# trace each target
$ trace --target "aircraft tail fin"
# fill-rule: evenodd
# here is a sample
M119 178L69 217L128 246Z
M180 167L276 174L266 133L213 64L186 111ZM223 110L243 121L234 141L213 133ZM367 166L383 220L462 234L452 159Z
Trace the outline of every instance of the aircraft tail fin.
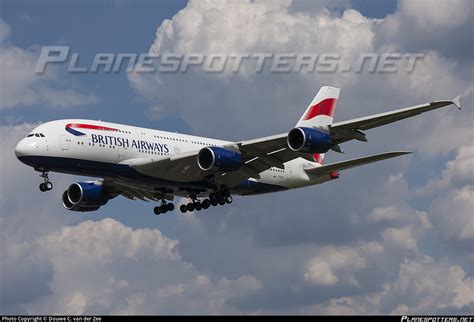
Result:
M309 105L307 109L296 125L296 127L325 128L333 123L333 117L336 106L336 103L339 96L340 90L339 88L327 86L322 86ZM314 154L313 157L314 161L320 164L323 164L324 154Z
M321 128L332 124L334 112L336 107L336 103L339 96L340 90L339 88L327 86L323 86L311 102L305 112L296 125L298 127Z

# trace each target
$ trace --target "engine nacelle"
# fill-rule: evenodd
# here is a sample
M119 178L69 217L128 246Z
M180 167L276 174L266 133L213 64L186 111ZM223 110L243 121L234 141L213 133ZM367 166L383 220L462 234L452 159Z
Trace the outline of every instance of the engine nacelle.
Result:
M242 163L241 154L235 151L219 147L205 147L199 151L197 158L198 165L202 170L206 171L210 170L215 171L229 172L236 171L241 167Z
M328 133L315 129L303 127L299 127L293 129L288 132L287 142L290 149L296 152L309 153L313 154L318 153L326 153L333 145L331 137Z
M63 205L66 209L76 211L93 211L106 204L110 198L110 195L105 192L101 184L98 184L94 182L79 182L71 184L67 190L63 193L62 197Z
M101 207L99 206L84 206L76 205L71 203L68 197L68 190L67 190L63 192L62 199L63 206L67 209L72 211L76 211L85 212L98 210Z

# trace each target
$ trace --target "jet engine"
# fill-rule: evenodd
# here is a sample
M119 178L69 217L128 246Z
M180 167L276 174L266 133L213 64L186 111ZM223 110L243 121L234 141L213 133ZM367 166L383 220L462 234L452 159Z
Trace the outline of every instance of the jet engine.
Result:
M329 134L321 130L303 127L299 127L293 129L288 132L287 142L290 149L296 152L309 153L313 154L318 153L326 153L333 145L331 137Z
M217 171L228 172L237 171L241 167L242 163L241 154L235 151L219 147L205 147L198 152L197 161L200 168L205 171L211 170L212 171Z
M63 206L68 210L85 212L88 211L94 211L98 209L102 206L106 204L110 198L110 195L105 192L101 184L96 182L79 182L71 184L67 190L63 192L62 198Z

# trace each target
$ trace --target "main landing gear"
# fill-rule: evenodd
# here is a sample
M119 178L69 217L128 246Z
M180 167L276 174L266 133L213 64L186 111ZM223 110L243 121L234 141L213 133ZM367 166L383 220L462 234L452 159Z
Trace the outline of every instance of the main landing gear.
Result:
M168 203L164 200L162 200L161 206L158 206L154 207L154 214L156 215L160 215L165 213L169 211L173 211L174 209L175 208L173 203Z
M44 181L44 182L39 185L39 187L40 191L44 192L47 191L52 190L53 186L52 182L50 181L48 176L48 172L44 171L40 174L40 177L42 177Z
M211 193L208 198L201 201L193 194L191 197L192 202L180 206L180 211L183 213L187 212L199 211L203 209L207 209L211 206L223 205L227 203L228 204L232 203L233 199L230 193L226 188L221 191L217 191L216 193Z

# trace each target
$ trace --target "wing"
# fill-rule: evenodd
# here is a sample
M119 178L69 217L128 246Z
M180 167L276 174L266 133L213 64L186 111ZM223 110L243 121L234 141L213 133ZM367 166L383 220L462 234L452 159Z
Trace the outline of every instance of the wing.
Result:
M213 175L216 182L225 184L230 187L234 186L244 179L249 178L260 178L260 173L272 167L283 168L285 162L301 157L311 160L311 155L304 154L291 151L288 147L286 141L287 134L285 133L268 137L228 144L223 147L241 152L243 164L238 171L226 173L217 173L208 171L204 171L199 168L197 161L197 157L199 150L183 153L173 155L168 158L158 160L138 159L127 161L128 165L132 167L141 173L154 177L175 181L189 182L204 180Z
M102 184L105 189L113 196L121 195L131 200L154 201L158 201L164 199L172 201L174 197L173 193L170 193L158 191L155 190L155 185L123 179L117 178L108 178L106 179L102 179Z
M401 151L396 151L394 152L389 152L348 160L334 163L320 166L308 169L305 169L305 172L315 177L331 173L331 172L344 170L355 167L375 162L408 154L413 152Z
M237 171L226 173L217 173L201 170L197 163L198 150L173 155L168 158L158 160L138 159L130 161L129 165L141 173L154 177L176 181L185 182L200 181L208 179L232 187L244 179L251 178L260 179L260 173L272 167L283 168L284 163L300 157L314 162L311 154L300 153L292 151L287 144L287 133L275 135L246 141L231 143L223 147L241 152L243 166ZM362 141L366 141L365 135L362 131L380 126L417 115L425 112L453 104L460 108L459 96L452 100L438 101L374 115L341 122L328 126L336 148L338 144L354 139Z
M136 159L127 161L128 165L145 175L172 181L185 182L199 181L204 179L209 173L201 170L197 163L197 157L199 150L187 152L171 155L170 157L162 159Z
M284 163L300 157L313 161L312 155L308 154L295 152L290 149L287 144L287 133L283 133L277 135L239 142L234 144L232 148L239 150L242 155L243 165L239 171L227 173L223 174L222 181L227 185L232 187L244 179L251 178L260 179L260 173L274 167L282 169L284 168Z
M237 143L236 145L246 160L243 171L230 173L224 175L227 181L232 184L248 177L259 178L258 173L265 171L272 167L283 168L283 163L301 157L310 161L314 161L311 154L298 153L289 149L287 143L287 133L278 134L278 135ZM452 100L437 101L388 112L341 122L328 126L334 143L334 151L340 151L338 144L354 139L362 141L367 141L362 130L366 130L391 123L449 105L453 104L460 108L460 95Z
M330 130L331 136L335 144L339 144L354 139L361 141L367 141L365 135L362 131L388 124L436 109L453 104L460 109L460 96L458 96L452 100L436 101L425 104L418 105L401 109L369 116L336 123L335 123L330 126Z

